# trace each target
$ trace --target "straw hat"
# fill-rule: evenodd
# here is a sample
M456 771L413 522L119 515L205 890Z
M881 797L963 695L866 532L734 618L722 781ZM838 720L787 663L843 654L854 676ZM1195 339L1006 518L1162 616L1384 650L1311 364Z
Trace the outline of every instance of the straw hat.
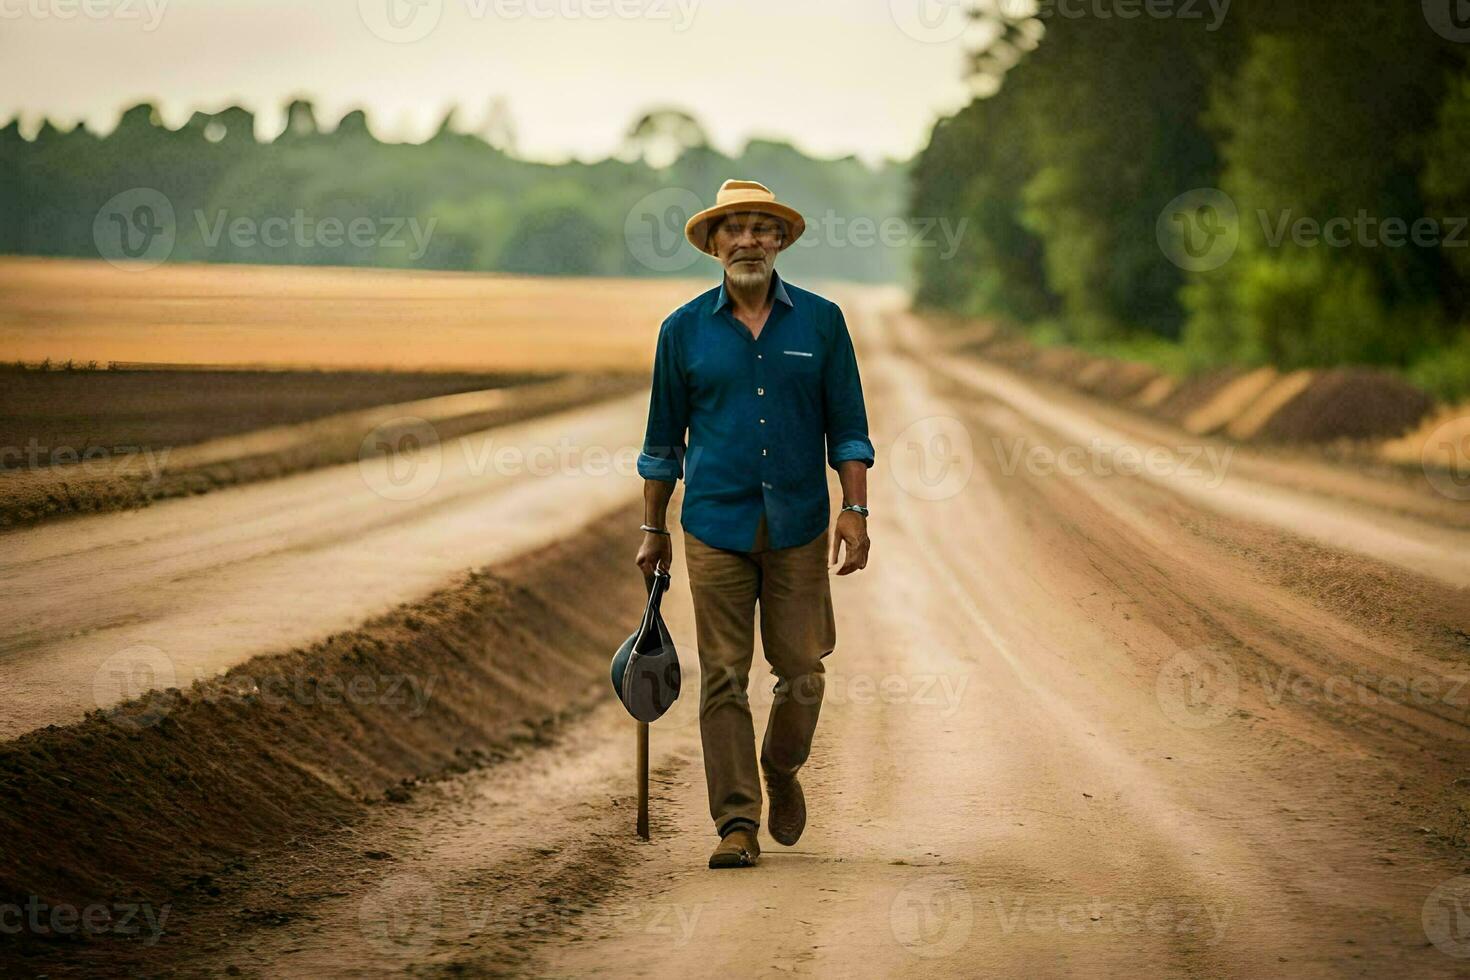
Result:
M789 234L781 247L783 251L804 233L805 223L800 213L790 206L780 203L769 189L756 181L729 179L724 182L717 193L715 205L693 215L686 224L686 237L700 251L710 254L708 246L709 230L715 220L727 214L738 212L758 212L775 216L785 220L789 227Z

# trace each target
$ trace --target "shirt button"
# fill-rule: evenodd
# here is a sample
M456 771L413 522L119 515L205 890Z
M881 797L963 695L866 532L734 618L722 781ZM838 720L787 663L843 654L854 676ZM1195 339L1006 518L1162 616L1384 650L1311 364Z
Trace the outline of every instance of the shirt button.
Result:
M764 388L762 387L758 387L757 392L758 395L763 395L764 393Z
M763 355L761 354L757 354L758 359L762 359L763 357Z
M768 453L767 449L763 448L762 451L762 455L764 456L768 455Z
M759 420L761 424L766 424L766 419L762 418Z
M767 482L763 482L762 485L763 487L768 489L773 488L771 484Z

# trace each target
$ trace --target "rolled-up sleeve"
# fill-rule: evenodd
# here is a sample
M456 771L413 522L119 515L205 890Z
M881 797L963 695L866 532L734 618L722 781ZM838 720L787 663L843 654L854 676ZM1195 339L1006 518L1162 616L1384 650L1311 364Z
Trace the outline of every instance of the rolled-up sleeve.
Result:
M649 411L643 446L637 461L637 472L645 479L674 483L683 476L683 462L686 450L686 433L688 425L688 397L685 374L671 318L660 326L654 361Z
M835 470L843 461L860 460L870 467L874 464L875 450L869 438L865 404L855 352L841 308L834 307L835 319L832 348L828 353L824 369L823 386L828 463Z

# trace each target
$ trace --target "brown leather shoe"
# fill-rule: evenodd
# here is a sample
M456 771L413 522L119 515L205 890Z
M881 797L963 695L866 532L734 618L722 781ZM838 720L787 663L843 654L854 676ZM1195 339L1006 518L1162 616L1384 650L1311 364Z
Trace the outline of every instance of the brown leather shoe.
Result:
M796 844L804 830L806 819L806 808L803 791L796 775L780 776L767 772L765 780L769 802L767 824L770 834L778 843L788 846Z
M759 860L760 850L755 829L746 824L741 823L726 833L709 859L709 868L714 869L749 867L755 866Z

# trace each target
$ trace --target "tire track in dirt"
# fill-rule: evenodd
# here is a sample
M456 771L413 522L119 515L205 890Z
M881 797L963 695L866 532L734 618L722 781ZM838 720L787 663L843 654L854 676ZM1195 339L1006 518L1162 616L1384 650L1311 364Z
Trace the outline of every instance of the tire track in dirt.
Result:
M337 861L239 883L287 905L287 922L182 937L174 951L183 966L247 973L633 975L904 975L1455 976L1464 964L1429 943L1421 918L1433 888L1462 871L1465 853L1450 840L1454 780L1470 770L1461 723L1444 705L1337 703L1274 694L1249 672L1256 662L1320 678L1363 667L1445 679L1462 663L1442 622L1462 594L1432 577L1399 573L1387 592L1406 612L1394 619L1312 587L1314 564L1284 576L1268 554L1275 542L1294 561L1320 560L1344 590L1380 588L1387 565L1369 558L1304 544L1275 527L1204 507L1198 493L1135 477L1009 472L988 445L1021 437L1059 448L1081 433L1072 423L1060 432L1007 399L944 387L909 334L894 336L879 295L842 295L858 343L880 462L871 475L873 557L865 572L833 580L839 628L823 716L804 781L811 811L807 833L794 849L768 843L760 868L718 874L703 867L714 841L706 811L692 682L672 715L653 726L655 841L642 845L631 834L632 725L608 702L520 760L437 784L355 836L351 846L390 856ZM673 589L664 607L690 679L696 676L692 619L677 546ZM969 436L969 477L947 492L932 477L935 433ZM1236 668L1234 687L1170 665L1214 650ZM757 655L751 690L760 724L772 684ZM967 453L954 443L941 449L957 465ZM1340 505L1313 497L1324 514Z

